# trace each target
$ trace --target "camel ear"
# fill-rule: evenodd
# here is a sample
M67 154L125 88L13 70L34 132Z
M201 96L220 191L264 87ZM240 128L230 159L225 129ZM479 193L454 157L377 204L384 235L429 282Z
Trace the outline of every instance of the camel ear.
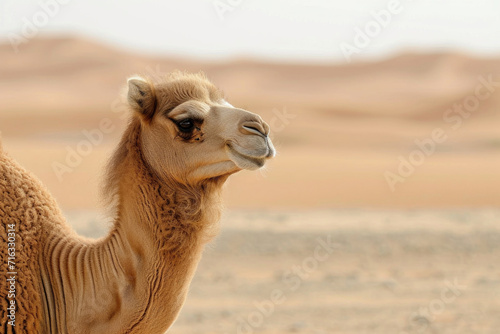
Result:
M156 98L153 85L145 79L140 77L133 77L128 79L128 91L127 98L130 105L133 109L141 115L144 119L149 120L153 117L156 107Z

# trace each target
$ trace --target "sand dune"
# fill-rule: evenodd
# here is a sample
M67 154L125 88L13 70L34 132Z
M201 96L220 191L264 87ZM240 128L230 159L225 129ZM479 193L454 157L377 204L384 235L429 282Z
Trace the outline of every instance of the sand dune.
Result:
M203 70L222 88L233 104L259 113L272 124L279 155L262 174L242 173L234 177L227 188L228 206L233 207L409 207L498 206L500 202L500 180L497 176L500 168L500 115L498 111L500 104L500 59L478 59L459 54L405 54L381 62L325 65L281 64L239 60L226 63L205 63L201 61L147 56L113 49L84 39L54 38L32 40L16 55L8 45L0 46L0 128L6 150L39 176L60 200L63 207L70 209L95 207L98 172L114 146L125 123L126 111L119 98L126 77L133 73L160 75L176 69L191 71ZM86 139L82 131L97 129L102 118L110 118L116 126L71 173L66 174L60 183L52 168L54 161L64 162L68 152ZM429 139L435 128L442 128L446 137L411 175L391 188L386 179L385 172L399 173L400 157L408 160L414 150L420 150L413 141ZM489 79L493 83L480 89L488 97L480 100L467 117L448 111L455 104L472 103L478 86Z

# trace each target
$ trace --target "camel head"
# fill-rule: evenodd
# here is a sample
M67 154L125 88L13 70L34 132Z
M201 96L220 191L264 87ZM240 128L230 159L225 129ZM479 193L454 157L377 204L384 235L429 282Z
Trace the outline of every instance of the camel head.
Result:
M170 76L154 80L134 76L128 80L128 102L134 111L134 117L140 119L140 138L144 159L159 176L188 184L195 184L208 179L220 179L243 169L254 170L264 166L265 162L276 154L269 135L269 126L258 115L242 109L234 107L224 100L222 93L203 74L189 74L175 73Z

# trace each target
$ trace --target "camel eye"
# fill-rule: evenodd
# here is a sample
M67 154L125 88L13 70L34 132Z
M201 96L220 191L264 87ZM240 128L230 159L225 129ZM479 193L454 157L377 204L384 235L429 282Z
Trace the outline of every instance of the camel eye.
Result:
M185 132L191 132L194 128L194 121L191 119L185 119L178 122L177 125L180 131Z

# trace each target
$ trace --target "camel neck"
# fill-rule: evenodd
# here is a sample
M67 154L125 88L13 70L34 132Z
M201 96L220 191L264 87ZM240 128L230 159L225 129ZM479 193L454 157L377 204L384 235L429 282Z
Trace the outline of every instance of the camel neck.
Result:
M118 181L118 213L114 228L108 239L109 253L123 254L118 260L122 269L121 281L125 283L123 287L122 299L125 309L130 306L130 312L135 312L136 317L129 317L126 311L121 315L129 322L125 332L156 333L163 333L174 321L184 302L186 295L204 246L215 233L220 213L219 196L220 184L208 183L194 187L170 182L166 182L153 173L144 160L139 143L130 139L126 157L122 162L120 179Z
M173 323L185 300L189 285L201 256L202 250L210 234L212 222L207 220L200 212L201 204L200 199L187 195L184 190L180 193L158 184L144 180L136 174L136 178L127 178L127 194L120 199L120 212L113 231L106 242L109 253L120 254L118 261L121 272L118 279L123 284L121 297L124 310L121 317L128 321L128 326L124 332L155 333L155 328L159 328L158 333L163 333ZM131 318L128 314L135 312L136 316Z
M130 304L136 304L141 311L138 317L130 322L129 329L139 332L153 333L154 326L160 327L160 332L165 331L175 319L185 299L189 285L199 261L204 244L215 234L215 227L219 217L218 188L208 184L196 187L166 182L151 172L144 160L139 145L131 145L128 151L128 156L124 161L124 170L119 185L118 218L116 222L116 235L122 238L133 255L126 255L123 260L128 262L129 269L126 275L133 284L130 285Z

